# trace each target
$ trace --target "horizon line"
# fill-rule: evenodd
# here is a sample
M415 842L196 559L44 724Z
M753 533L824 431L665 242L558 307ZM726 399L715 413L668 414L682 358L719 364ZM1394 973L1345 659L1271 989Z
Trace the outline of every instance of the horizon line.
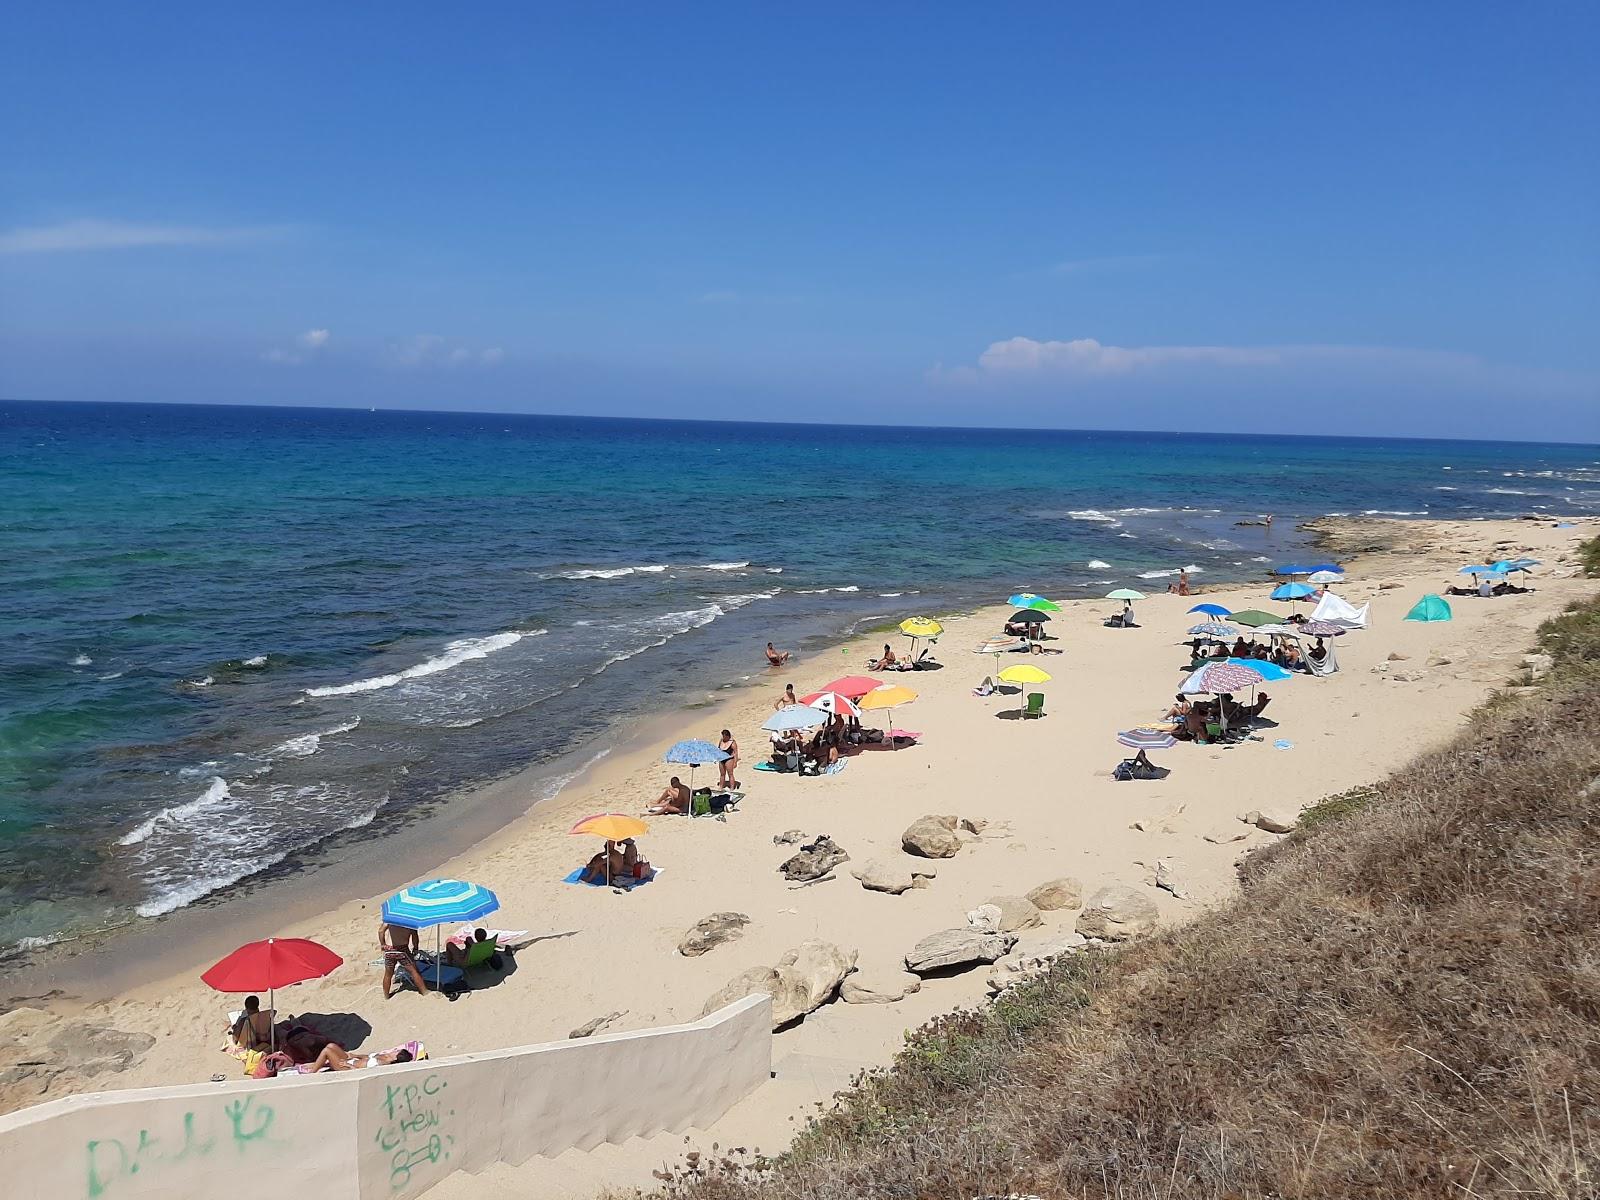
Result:
M0 396L0 404L107 406L305 412L359 412L448 417L513 417L626 422L644 424L758 425L779 428L815 428L841 425L851 429L903 432L911 430L1034 434L1045 433L1106 434L1128 436L1185 436L1206 439L1228 437L1257 439L1346 440L1494 445L1498 444L1600 447L1600 442L1518 438L1455 438L1394 434L1338 434L1228 431L1208 432L1189 429L1123 429L1058 426L1031 427L951 424L886 424L830 420L808 421L779 421L706 417L653 417L514 410L450 410L362 405L221 403L212 401L180 401L37 399Z

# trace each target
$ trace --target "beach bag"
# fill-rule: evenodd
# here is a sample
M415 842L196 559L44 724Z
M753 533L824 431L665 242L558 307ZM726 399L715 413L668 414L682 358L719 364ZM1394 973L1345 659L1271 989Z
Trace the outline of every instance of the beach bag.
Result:
M709 790L695 792L692 797L691 806L691 815L696 817L711 814L711 794Z
M1121 781L1127 781L1132 780L1136 777L1128 761L1124 760L1117 765L1113 772L1113 779Z

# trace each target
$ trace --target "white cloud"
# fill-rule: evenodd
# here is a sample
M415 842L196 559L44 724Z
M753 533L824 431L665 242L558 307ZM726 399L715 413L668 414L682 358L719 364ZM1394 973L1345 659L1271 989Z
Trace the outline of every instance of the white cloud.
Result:
M0 254L8 255L125 249L148 247L191 247L235 244L265 239L282 233L283 229L271 227L230 228L141 223L112 220L79 219L46 226L22 227L0 232Z
M1160 346L1129 348L1106 345L1089 338L1066 341L1040 341L1020 336L992 344L978 357L978 371L994 375L1017 374L1068 374L1115 375L1175 363L1198 363L1219 366L1270 366L1283 362L1283 348L1260 348L1213 346Z
M263 361L277 365L294 366L304 364L329 344L331 333L325 327L306 331L295 337L295 348L272 348L262 353L261 357Z
M304 346L310 349L319 349L328 343L330 336L330 330L325 329L311 329L301 334L298 340Z
M502 347L477 348L434 334L418 334L387 347L382 358L389 364L409 369L482 366L487 367L501 363L506 356Z

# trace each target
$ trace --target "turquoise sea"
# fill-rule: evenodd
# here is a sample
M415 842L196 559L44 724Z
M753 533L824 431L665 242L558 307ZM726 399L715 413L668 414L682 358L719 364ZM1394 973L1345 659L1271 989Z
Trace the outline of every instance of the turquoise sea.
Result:
M1002 598L1019 588L1072 597L1130 584L1160 590L1183 565L1203 580L1256 576L1296 550L1295 518L1361 512L1456 517L1600 511L1600 447L1364 439L800 426L275 408L0 402L0 418L0 950L172 910L297 863L332 838L369 838L435 804L454 788L567 754L630 720L759 674L764 641L812 649L845 630ZM1234 524L1272 511L1272 531Z

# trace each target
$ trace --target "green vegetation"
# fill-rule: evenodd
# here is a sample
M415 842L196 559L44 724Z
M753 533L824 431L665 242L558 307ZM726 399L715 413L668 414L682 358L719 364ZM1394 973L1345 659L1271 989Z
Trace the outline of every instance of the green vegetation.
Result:
M1600 720L1600 599L1579 605L1542 626L1538 640L1555 665L1536 691L1479 709L1457 743L1419 758L1377 788L1354 789L1311 808L1296 834L1246 860L1240 897L1185 927L1116 952L1077 956L987 1009L950 1015L911 1035L892 1070L867 1076L776 1161L703 1166L672 1188L687 1200L839 1200L1006 1195L1154 1198L1597 1196L1600 1192Z

